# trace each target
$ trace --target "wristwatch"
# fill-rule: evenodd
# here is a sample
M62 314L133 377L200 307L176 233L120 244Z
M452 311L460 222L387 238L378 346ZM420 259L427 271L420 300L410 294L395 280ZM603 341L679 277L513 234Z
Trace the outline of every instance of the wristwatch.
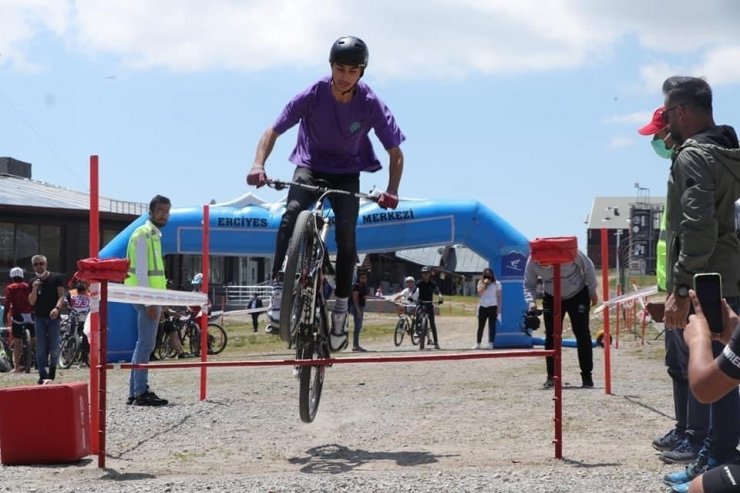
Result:
M677 285L674 290L674 294L678 297L680 298L684 298L688 297L689 293L689 287L686 285Z

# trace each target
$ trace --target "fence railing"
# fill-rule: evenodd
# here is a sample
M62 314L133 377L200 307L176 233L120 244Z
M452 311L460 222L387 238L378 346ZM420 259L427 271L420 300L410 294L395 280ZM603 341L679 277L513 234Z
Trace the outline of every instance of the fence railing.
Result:
M265 305L269 304L272 293L272 286L269 284L262 284L258 285L231 285L225 286L225 290L224 294L228 305L248 305L255 292Z

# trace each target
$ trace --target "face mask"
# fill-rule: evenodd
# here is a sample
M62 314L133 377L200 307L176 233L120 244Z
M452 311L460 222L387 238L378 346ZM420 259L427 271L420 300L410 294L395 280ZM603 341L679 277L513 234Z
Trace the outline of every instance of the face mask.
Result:
M663 139L656 139L651 141L651 144L656 154L662 158L671 159L672 154L674 150L666 148L665 143Z

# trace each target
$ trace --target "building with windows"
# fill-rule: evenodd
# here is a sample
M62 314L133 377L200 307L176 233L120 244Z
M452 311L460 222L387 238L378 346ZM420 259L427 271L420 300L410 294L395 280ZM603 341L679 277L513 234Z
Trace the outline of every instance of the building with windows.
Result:
M620 272L636 275L654 275L657 255L657 244L660 233L660 221L665 205L665 199L638 195L638 197L595 197L592 205L591 212L585 221L587 225L587 254L594 263L597 269L601 268L602 259L601 248L601 231L605 228L607 235L609 268L614 269L619 268Z
M32 272L31 257L40 253L47 257L50 270L62 274L68 279L76 270L77 259L89 257L89 193L74 191L32 179L31 164L9 157L0 157L0 270L7 273L13 266L20 266L27 272ZM121 231L137 217L147 211L148 204L123 201L100 197L100 235L101 247Z

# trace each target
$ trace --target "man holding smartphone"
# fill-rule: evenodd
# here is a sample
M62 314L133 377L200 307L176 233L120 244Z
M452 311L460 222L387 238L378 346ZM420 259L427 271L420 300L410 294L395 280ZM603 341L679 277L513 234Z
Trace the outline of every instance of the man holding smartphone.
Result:
M665 325L667 330L683 331L687 323L690 306L689 291L696 273L718 272L722 279L722 290L730 306L736 310L740 304L740 242L735 229L735 201L740 195L740 151L736 134L732 127L715 125L713 118L712 90L705 80L694 77L674 76L665 80L662 89L665 96L663 119L675 144L668 184L666 210L667 278L667 297L665 309ZM666 475L663 480L677 491L688 491L689 483L694 477L720 464L735 461L737 454L736 447L740 438L740 398L737 392L731 392L710 405L710 432L696 459L686 466L685 470ZM688 375L688 348L680 336L673 340L682 345L673 353L679 361L667 362L668 366L679 365L683 374ZM714 340L712 350L715 357L721 353L723 345Z

